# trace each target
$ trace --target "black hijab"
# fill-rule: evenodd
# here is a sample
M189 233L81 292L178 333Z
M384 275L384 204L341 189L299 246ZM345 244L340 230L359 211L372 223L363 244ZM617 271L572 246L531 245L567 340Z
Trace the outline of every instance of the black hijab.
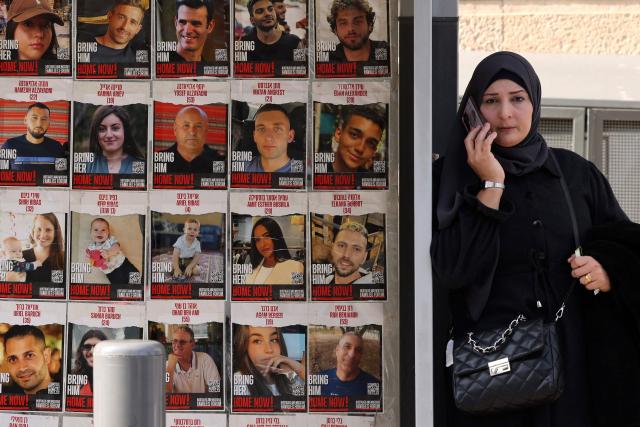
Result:
M515 75L514 81L525 88L530 98L533 106L532 122L530 130L525 139L516 146L507 148L492 144L492 152L508 175L523 175L537 169L545 163L548 155L548 148L543 138L538 132L541 107L541 88L539 79L530 63L520 55L504 51L492 54L480 62L476 68L462 98L457 114L457 118L447 152L443 162L442 177L440 185L437 212L439 229L446 228L452 223L463 200L462 195L464 187L480 181L467 163L467 154L463 141L468 133L462 123L462 113L469 97L473 98L477 106L481 105L482 96L489 85L503 76Z

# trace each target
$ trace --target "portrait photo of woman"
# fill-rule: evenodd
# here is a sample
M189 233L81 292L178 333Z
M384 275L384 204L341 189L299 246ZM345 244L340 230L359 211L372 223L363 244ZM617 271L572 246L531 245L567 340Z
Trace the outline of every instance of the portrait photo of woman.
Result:
M6 27L6 40L14 40L18 42L17 60L48 60L57 59L58 40L56 34L55 25L64 26L63 19L51 9L47 1L14 1L10 5L8 11L8 19Z
M295 273L304 274L304 267L303 263L292 259L291 254L288 248L281 228L273 218L267 217L262 217L253 226L251 233L251 248L249 253L249 257L252 267L252 272L247 278L247 284L294 284Z
M93 114L90 127L89 148L94 155L94 162L89 165L88 173L129 174L133 172L133 163L145 160L144 156L134 139L131 127L130 116L126 109L120 106L104 105L97 108Z
M26 271L26 282L51 282L52 278L52 271L64 270L65 266L65 257L64 234L57 216L53 213L44 213L35 216L29 239L32 245L31 248L23 251L23 256L26 262L32 262L39 261L41 266L31 271Z
M71 373L75 375L87 375L87 383L81 387L79 395L84 396L93 396L92 386L93 388L93 352L96 345L102 341L108 340L108 338L102 331L95 329L90 329L83 335L75 352L74 359L74 365Z
M234 325L233 348L234 355L233 362L234 375L252 376L252 384L248 384L240 395L257 396L297 396L304 395L305 371L304 360L296 360L288 356L287 346L283 335L282 328L272 327L261 327L245 325Z

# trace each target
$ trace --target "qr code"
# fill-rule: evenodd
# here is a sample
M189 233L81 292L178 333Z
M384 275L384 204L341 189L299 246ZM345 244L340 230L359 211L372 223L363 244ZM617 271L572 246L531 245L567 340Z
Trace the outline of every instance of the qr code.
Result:
M64 281L64 271L62 270L52 270L51 275L51 282L54 283L63 283Z
M215 60L218 61L227 61L227 50L225 49L215 49Z
M129 275L129 284L140 284L141 282L141 278L142 276L140 272L130 272Z
M291 163L291 172L294 173L300 173L304 172L304 164L302 160L292 160Z
M297 396L304 396L305 392L305 387L304 383L293 383L295 384L291 384L292 394L292 395Z
M144 63L148 62L148 51L146 50L137 50L136 53L136 62L139 62Z
M308 49L304 48L293 49L293 61L306 61L307 57L307 50Z
M384 276L383 272L377 271L375 272L373 272L372 282L375 284L380 284L384 283Z
M60 394L60 383L58 382L50 382L47 388L47 393L50 394L54 395L56 394Z
M303 284L304 276L304 274L300 272L292 272L291 274L291 278L292 284L296 285Z
M225 162L223 161L213 161L212 164L212 173L224 173Z
M219 393L221 390L220 385L220 381L218 380L214 381L209 381L207 385L208 391L210 393Z
M58 48L57 51L57 55L56 55L58 60L68 60L70 59L69 54L69 49L67 48Z
M386 61L388 56L388 49L386 48L376 48L374 52L374 54L375 60L380 61Z
M67 169L67 159L65 158L56 158L55 161L55 170L58 171L66 171Z
M376 173L385 173L386 171L386 165L385 161L381 161L377 160L373 162L373 172Z
M379 392L380 384L378 383L367 383L367 395L379 395L380 390Z
M209 277L209 282L212 283L223 283L224 276L224 272L220 271L211 271Z
M141 174L145 173L145 162L138 161L134 161L133 163L132 161L132 173L135 174Z

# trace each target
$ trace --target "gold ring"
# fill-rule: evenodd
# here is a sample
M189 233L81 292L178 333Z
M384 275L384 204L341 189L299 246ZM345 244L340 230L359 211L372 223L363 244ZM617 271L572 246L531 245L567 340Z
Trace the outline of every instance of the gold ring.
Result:
M588 284L593 281L593 280L589 273L588 273L583 277L586 279L586 283L584 284Z

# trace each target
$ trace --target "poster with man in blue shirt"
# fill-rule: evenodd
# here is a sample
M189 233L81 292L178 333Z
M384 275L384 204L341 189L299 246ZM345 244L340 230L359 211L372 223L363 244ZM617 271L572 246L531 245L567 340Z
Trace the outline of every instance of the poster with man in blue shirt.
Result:
M370 384L380 384L380 380L360 368L360 363L362 359L364 350L364 343L362 337L354 332L350 331L344 333L340 339L335 349L336 359L336 368L326 370L320 373L327 376L327 383L321 387L321 395L363 397L368 395L371 388Z

